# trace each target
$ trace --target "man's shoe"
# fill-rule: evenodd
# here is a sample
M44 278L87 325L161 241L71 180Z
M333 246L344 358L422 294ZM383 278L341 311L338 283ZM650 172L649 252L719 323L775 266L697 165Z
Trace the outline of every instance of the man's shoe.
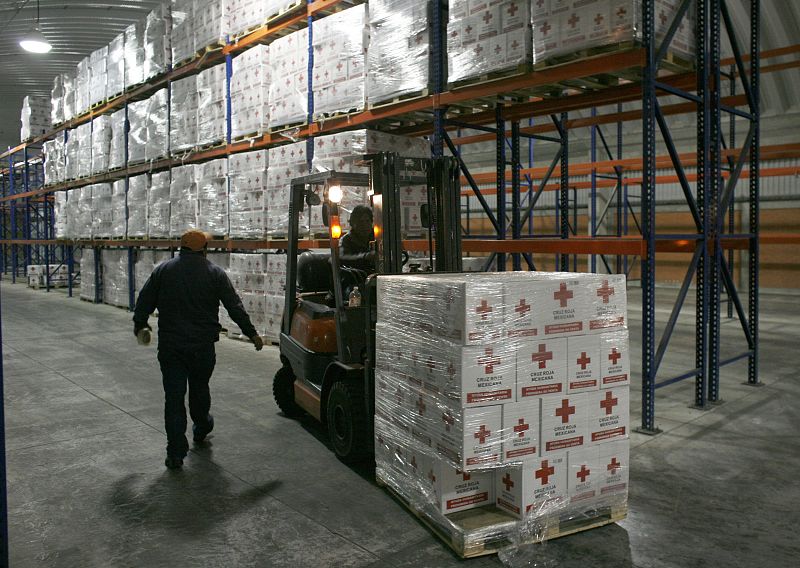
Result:
M165 461L165 465L167 468L172 470L181 469L183 464L183 458L173 457L168 455Z
M199 443L203 442L209 433L213 431L214 425L214 418L210 413L208 416L208 425L207 429L200 430L195 423L193 425L192 429L193 433L193 438L194 442Z

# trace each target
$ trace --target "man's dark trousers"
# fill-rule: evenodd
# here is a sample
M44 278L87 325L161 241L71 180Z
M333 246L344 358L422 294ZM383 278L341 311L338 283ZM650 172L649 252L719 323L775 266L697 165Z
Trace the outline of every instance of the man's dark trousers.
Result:
M164 345L159 347L158 358L162 372L165 397L165 424L168 442L167 453L170 457L183 458L187 453L189 448L186 436L187 421L184 401L188 382L190 415L200 435L210 431L209 412L211 402L209 388L209 381L215 367L216 359L214 342L202 346L182 347Z

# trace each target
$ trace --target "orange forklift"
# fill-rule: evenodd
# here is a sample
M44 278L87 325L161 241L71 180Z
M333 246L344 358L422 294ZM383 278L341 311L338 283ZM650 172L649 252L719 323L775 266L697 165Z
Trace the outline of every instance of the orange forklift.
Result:
M286 298L280 343L281 367L273 379L273 395L280 409L287 417L298 417L307 412L327 429L333 450L342 462L351 463L369 458L373 453L374 382L375 376L375 334L377 315L377 280L382 275L402 274L410 256L402 249L400 196L402 189L411 186L427 186L427 204L421 207L422 224L427 231L430 266L438 272L461 272L460 178L457 161L449 156L430 159L404 158L391 152L364 156L363 165L369 166L369 174L328 171L293 179L291 183L287 259ZM375 271L371 273L343 266L339 259L339 240L343 233L339 218L343 187L366 187L373 210L373 240L370 245L375 257ZM305 208L320 205L329 235L329 252L300 252L300 216ZM418 271L419 265L409 265L411 271Z

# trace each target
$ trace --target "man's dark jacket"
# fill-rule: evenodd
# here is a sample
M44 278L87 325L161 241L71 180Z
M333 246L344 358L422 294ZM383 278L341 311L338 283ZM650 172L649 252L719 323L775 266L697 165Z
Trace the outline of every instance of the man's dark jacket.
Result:
M224 270L207 260L202 253L182 250L178 256L157 266L141 290L135 307L133 320L138 327L146 325L149 315L159 309L159 345L183 348L190 348L218 341L221 328L218 317L220 301L224 306L233 320L247 337L253 338L257 333L238 295Z
M369 271L374 270L374 263L370 258L370 244L368 240L363 240L351 230L340 239L339 246L339 252L340 262L344 265L352 268Z

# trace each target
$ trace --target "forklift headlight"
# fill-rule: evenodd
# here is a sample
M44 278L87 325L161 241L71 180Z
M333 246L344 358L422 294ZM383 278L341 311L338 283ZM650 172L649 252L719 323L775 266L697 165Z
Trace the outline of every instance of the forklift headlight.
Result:
M343 197L343 192L341 186L337 185L333 185L328 188L328 198L331 202L335 204L339 204Z

